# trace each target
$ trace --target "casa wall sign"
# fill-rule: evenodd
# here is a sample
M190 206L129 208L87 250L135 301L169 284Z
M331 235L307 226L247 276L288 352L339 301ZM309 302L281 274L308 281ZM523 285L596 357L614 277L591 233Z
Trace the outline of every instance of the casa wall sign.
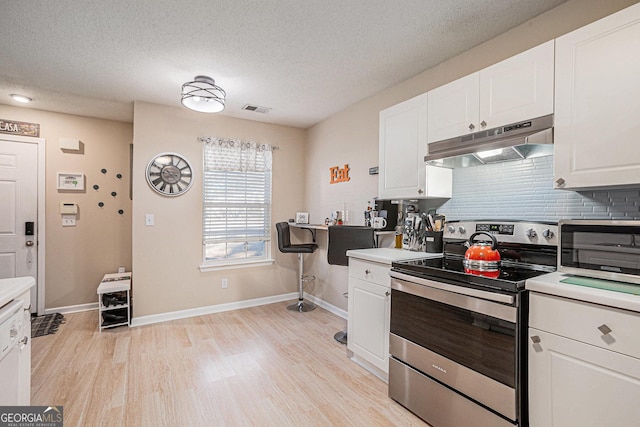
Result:
M0 133L17 135L35 137L39 137L40 126L39 124L23 122L0 119Z
M346 163L343 168L336 166L329 168L330 172L330 184L333 184L350 181L349 172L349 167Z

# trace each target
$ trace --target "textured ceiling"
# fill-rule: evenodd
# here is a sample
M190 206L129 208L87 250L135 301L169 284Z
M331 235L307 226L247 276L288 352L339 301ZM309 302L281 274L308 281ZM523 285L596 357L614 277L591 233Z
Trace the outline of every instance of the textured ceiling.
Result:
M7 95L17 93L33 97L31 108L125 121L133 121L133 101L141 101L179 107L181 85L196 75L208 75L227 91L227 106L222 115L306 128L357 102L394 85L561 4L564 0L267 0L54 0L0 0L0 104L16 105ZM272 108L267 114L243 111L245 103Z

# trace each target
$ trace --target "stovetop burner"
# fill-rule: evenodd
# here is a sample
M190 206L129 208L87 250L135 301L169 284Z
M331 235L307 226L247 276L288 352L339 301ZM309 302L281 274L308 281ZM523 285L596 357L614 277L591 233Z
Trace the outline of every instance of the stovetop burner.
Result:
M551 271L538 270L510 264L508 262L502 263L498 271L498 276L492 278L490 274L483 277L482 273L475 274L466 272L463 263L463 256L445 254L442 258L433 258L399 261L392 263L392 270L403 273L423 278L442 281L451 283L511 292L516 292L523 289L526 280Z
M510 293L518 292L524 289L526 280L555 270L557 253L555 238L556 227L549 223L493 221L470 221L449 223L444 237L444 254L442 258L420 259L392 262L392 271L419 277L468 287L483 288L489 290ZM500 269L494 272L472 272L463 266L464 254L468 246L462 236L471 234L475 231L489 231L498 239L498 250L501 256Z

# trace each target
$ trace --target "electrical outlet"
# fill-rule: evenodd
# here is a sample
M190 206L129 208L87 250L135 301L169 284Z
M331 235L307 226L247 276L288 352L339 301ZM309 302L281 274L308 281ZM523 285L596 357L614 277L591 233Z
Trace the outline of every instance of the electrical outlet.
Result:
M221 287L224 289L226 289L228 286L228 280L227 278L223 278L221 283Z
M62 224L64 227L69 226L76 226L76 219L75 215L62 215Z

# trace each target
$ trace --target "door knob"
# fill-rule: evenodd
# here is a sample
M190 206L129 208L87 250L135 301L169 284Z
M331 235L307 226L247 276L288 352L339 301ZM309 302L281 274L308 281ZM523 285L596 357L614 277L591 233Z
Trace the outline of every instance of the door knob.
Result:
M26 241L26 245L27 247L31 247L34 246L34 241L28 240L30 241Z

